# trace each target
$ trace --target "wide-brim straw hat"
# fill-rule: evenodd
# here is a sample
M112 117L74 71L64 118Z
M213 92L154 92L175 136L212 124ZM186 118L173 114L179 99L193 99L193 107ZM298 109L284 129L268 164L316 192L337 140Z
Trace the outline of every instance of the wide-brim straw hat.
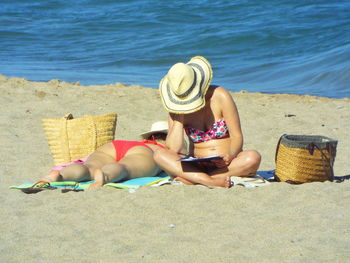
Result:
M146 139L150 137L152 135L158 133L168 133L168 122L166 121L157 121L152 124L150 130L139 135L143 138Z
M205 95L210 85L213 75L212 68L208 60L200 56L196 56L186 63L177 63L171 67L167 74L163 78L160 82L159 87L161 97L164 107L168 112L180 114L188 114L197 111L205 106Z

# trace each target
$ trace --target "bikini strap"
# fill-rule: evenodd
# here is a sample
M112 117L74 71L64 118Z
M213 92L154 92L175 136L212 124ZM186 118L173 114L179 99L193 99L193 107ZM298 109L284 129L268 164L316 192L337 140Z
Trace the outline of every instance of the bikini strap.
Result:
M149 140L143 139L143 143L147 144L151 144L156 145L164 149L167 149L167 147L163 145L158 143L154 140Z

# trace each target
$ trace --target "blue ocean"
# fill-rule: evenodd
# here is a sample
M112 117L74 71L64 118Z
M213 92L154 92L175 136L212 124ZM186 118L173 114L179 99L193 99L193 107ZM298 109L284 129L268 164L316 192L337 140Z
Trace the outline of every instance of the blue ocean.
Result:
M214 71L213 83L234 91L244 90L253 92L305 94L335 98L350 97L350 1L300 0L296 1L284 0L238 0L234 1L220 0L173 1L163 0L129 0L125 1L109 0L2 0L0 10L0 74L10 77L22 77L35 81L46 81L54 79L71 82L79 82L84 85L107 84L119 82L128 85L136 84L157 89L159 81L175 62L187 62L192 56L201 55L207 58L212 64Z

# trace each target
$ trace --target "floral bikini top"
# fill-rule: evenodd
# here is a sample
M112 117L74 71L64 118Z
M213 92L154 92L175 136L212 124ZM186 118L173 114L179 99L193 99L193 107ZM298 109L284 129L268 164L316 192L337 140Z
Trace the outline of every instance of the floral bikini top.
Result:
M204 142L208 141L212 139L218 139L226 137L229 135L228 128L226 123L224 119L220 119L215 122L209 130L205 132L201 130L194 128L186 127L186 132L190 139L195 143Z

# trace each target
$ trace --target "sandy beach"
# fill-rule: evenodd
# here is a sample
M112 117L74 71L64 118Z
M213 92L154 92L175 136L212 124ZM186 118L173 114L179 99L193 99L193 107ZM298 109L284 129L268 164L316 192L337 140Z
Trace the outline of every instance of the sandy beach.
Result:
M41 122L42 118L57 118L71 112L76 118L86 114L97 115L113 112L118 114L115 139L139 139L139 134L147 130L153 121L166 120L167 112L163 109L157 89L138 86L125 86L119 83L100 86L82 86L78 83L69 83L53 80L46 82L33 82L20 78L10 78L0 75L0 125L0 161L0 262L260 262L348 262L350 257L350 153L350 98L334 99L282 94L269 94L241 92L232 93L240 114L246 149L257 149L262 155L262 161L259 171L273 171L276 146L281 134L311 134L322 135L338 140L337 154L334 168L335 176L343 181L293 185L275 182L266 187L248 188L237 186L230 189L210 189L204 186L166 185L159 187L142 187L131 194L128 190L105 188L75 193L71 192L63 194L57 190L28 195L18 190L9 189L10 185L33 182L48 172L53 162Z

